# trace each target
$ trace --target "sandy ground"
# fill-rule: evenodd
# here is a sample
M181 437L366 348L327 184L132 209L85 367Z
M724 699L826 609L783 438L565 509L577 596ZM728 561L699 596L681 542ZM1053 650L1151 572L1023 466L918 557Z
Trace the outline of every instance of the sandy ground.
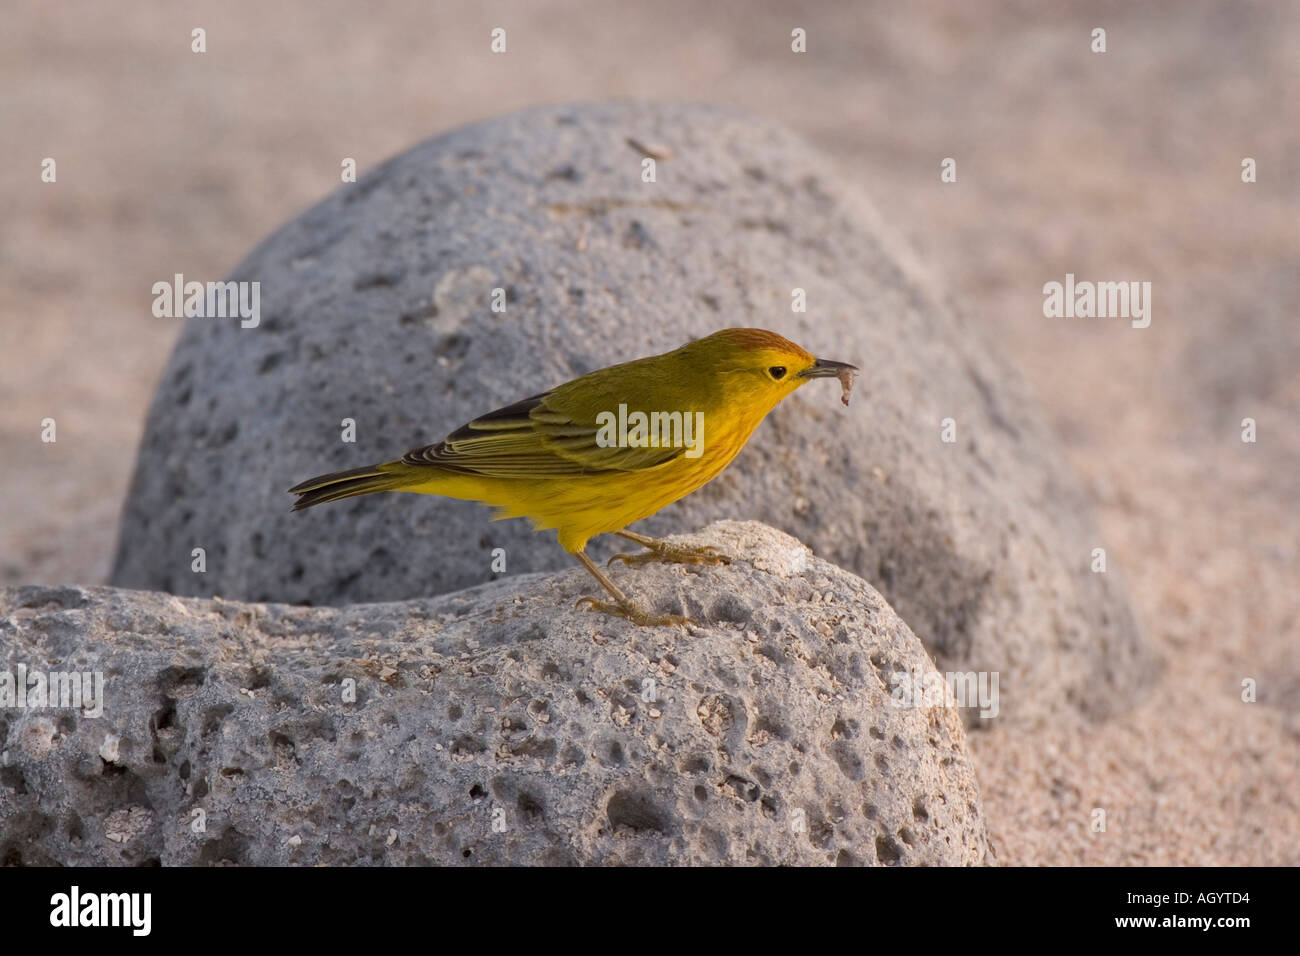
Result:
M538 103L611 97L713 100L748 108L789 124L830 154L913 242L964 312L1024 368L1077 470L1094 491L1111 562L1123 567L1142 621L1167 662L1164 679L1127 714L1104 725L995 729L972 736L999 859L1013 864L1300 864L1300 553L1300 328L1293 315L1300 291L1300 9L1292 3L819 3L797 11L772 3L317 3L290 8L251 2L55 6L40 1L8 5L0 38L0 185L6 217L0 247L0 583L104 582L144 412L179 326L150 316L150 284L174 273L219 278L272 229L336 187L340 157L355 156L364 169L438 131ZM1153 325L1140 331L1118 321L1044 319L1041 286L1065 276L1153 282ZM506 26L509 54L489 55L488 32ZM788 52L792 27L808 30L809 53ZM958 183L940 184L939 161L957 158ZM208 53L188 52L192 27L207 29ZM57 159L57 184L38 181L44 156ZM44 417L58 420L58 443L38 441ZM1241 183L1241 158L1257 160L1259 182ZM1258 421L1258 443L1239 441L1243 417ZM1107 29L1107 53L1090 52L1089 33ZM1242 679L1258 681L1258 702L1241 702ZM1090 832L1090 812L1107 809L1106 833Z

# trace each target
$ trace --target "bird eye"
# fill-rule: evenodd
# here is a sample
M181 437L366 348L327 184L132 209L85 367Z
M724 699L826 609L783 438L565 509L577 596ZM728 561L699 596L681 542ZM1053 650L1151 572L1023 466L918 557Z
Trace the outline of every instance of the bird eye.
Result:
M774 380L779 380L786 375L787 369L782 366L775 366L768 369L769 373Z

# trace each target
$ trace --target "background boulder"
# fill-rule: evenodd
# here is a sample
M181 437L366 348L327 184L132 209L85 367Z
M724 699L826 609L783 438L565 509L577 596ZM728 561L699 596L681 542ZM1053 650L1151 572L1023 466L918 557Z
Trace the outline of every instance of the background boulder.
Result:
M962 321L868 205L842 186L831 168L790 133L750 116L706 105L591 104L538 109L451 132L414 148L340 190L260 244L231 277L261 283L261 324L244 330L236 320L189 319L155 397L122 523L113 583L181 594L320 604L414 598L489 580L493 549L504 548L510 572L558 568L570 561L548 536L533 536L525 522L491 523L477 504L390 494L291 514L285 488L317 473L369 464L436 440L470 418L599 367L673 348L696 336L737 324L772 328L813 351L863 367L852 407L843 409L833 383L809 386L774 412L731 468L712 484L638 527L650 535L694 529L715 518L756 518L796 534L823 557L875 583L946 668L1000 672L1007 716L1033 719L1076 708L1100 716L1130 698L1155 670L1116 572L1092 573L1092 550L1100 545L1083 496L1016 374ZM647 151L658 156L653 184L642 180ZM791 312L795 288L806 291L807 313ZM341 441L342 420L356 420L356 442ZM195 547L206 552L206 573L191 571ZM956 442L940 440L946 418L954 419ZM503 289L506 311L492 312L493 289Z
M985 862L988 845L982 807L961 721L951 706L898 707L889 695L899 676L935 673L922 644L873 587L812 555L801 543L757 523L722 522L691 539L739 558L727 567L650 566L614 569L614 578L648 607L696 616L699 628L642 628L573 606L595 586L584 570L515 577L435 599L331 609L193 599L109 588L29 587L0 590L0 667L104 673L107 699L100 718L66 710L8 708L0 713L0 861L35 864L669 864L968 864Z

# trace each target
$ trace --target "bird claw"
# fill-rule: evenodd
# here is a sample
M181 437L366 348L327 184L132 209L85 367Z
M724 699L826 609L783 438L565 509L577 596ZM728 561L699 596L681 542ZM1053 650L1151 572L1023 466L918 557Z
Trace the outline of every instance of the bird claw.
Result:
M630 565L657 562L678 563L696 565L730 564L732 559L710 546L691 548L673 545L663 545L659 547L652 547L643 552L614 554L607 562L607 566L611 566L615 560L622 561Z
M583 597L576 602L575 607L586 606L593 610L602 612L613 616L626 618L637 626L684 626L698 623L691 618L677 615L655 615L644 611L630 603L622 604L601 601L591 597Z

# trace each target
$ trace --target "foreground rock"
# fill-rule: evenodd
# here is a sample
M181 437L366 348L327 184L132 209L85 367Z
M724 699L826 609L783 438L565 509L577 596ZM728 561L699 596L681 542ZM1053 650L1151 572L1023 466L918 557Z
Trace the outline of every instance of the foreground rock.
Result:
M691 629L641 628L572 606L592 589L585 571L515 578L431 600L323 609L191 599L107 588L20 588L0 591L0 641L7 669L102 671L107 681L103 717L50 709L0 710L0 858L8 862L80 864L484 864L732 863L737 864L969 864L986 860L984 817L960 719L953 707L897 707L887 692L896 674L934 671L920 642L871 587L762 524L725 522L692 539L741 558L727 567L645 566L613 572L646 605L711 622Z
M232 278L261 282L261 325L243 330L237 320L190 319L155 398L124 518L113 584L184 594L319 604L406 599L463 588L488 580L493 548L505 549L511 572L567 568L570 558L519 520L492 525L479 505L392 494L291 514L285 488L317 473L374 463L436 440L472 417L600 367L676 347L727 325L768 327L823 355L863 366L852 408L842 408L834 383L809 386L778 409L719 480L639 527L658 536L724 518L754 518L782 528L879 587L947 669L1000 672L1007 695L1004 715L1038 718L1075 707L1097 715L1125 704L1153 668L1116 572L1093 574L1088 566L1099 541L1085 501L1016 375L949 311L942 290L913 266L905 249L820 158L789 133L750 117L711 107L599 104L536 110L449 133L404 153L290 223L255 250ZM655 183L642 182L644 154L628 138L658 154ZM794 288L807 293L808 312L791 312ZM355 443L341 441L343 420L355 420ZM205 550L206 572L193 572L193 549ZM945 418L953 418L956 442L940 440ZM491 309L496 288L506 311Z

